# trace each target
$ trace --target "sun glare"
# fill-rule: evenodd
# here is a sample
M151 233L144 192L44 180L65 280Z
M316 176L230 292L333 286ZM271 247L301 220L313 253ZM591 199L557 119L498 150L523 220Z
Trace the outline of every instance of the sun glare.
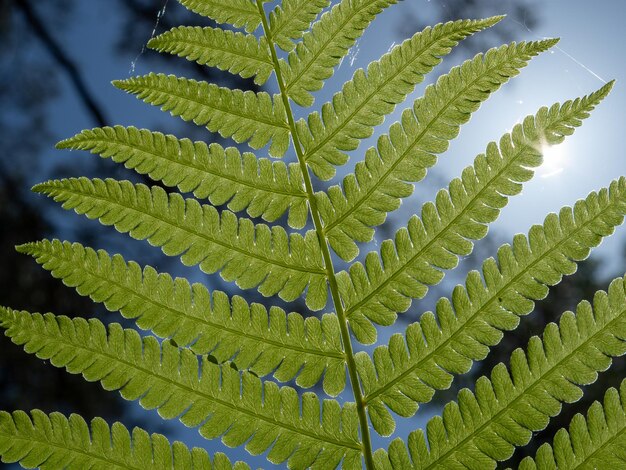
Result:
M539 170L539 176L543 178L547 178L555 176L563 172L566 161L567 149L565 144L562 143L558 145L543 145L542 150L544 160Z

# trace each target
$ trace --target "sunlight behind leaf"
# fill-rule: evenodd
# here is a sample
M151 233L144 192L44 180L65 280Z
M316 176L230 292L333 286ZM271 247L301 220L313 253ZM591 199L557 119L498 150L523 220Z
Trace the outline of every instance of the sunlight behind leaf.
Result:
M562 173L564 170L569 157L573 154L566 143L562 143L557 145L543 145L542 150L544 160L538 172L541 178L550 178Z

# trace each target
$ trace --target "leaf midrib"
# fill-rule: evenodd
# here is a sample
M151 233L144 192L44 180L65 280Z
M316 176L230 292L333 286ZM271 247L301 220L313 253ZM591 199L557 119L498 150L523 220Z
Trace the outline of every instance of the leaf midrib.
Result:
M375 466L373 458L369 426L367 419L365 406L362 400L363 395L358 377L348 325L340 295L327 238L324 233L320 213L318 209L313 187L299 138L296 131L296 125L288 95L282 75L281 65L272 39L268 36L268 42L274 66L277 83L280 91L280 96L283 102L298 163L301 168L312 220L317 234L326 274L326 279L339 323L339 327L348 375L352 388L357 417L359 424L361 440L358 453L364 458L365 467L369 470L373 470ZM263 6L263 0L255 0L262 20L263 29L266 35L270 30Z
M138 213L143 216L148 216L181 231L186 232L196 237L230 250L237 252L245 256L257 259L270 265L280 266L288 270L293 270L303 272L308 274L320 276L325 274L325 272L317 269L305 267L290 265L283 263L278 260L271 260L256 253L252 253L209 237L206 234L197 232L191 228L185 228L178 226L162 217L153 214L153 208L150 208L151 213L149 214L126 204L118 200L114 194L110 199L89 193L79 191L73 188L66 188L52 187L53 191L73 193L94 199L106 203L111 203L116 204L129 211ZM204 218L204 209L201 214ZM168 203L168 210L171 206ZM153 202L152 197L149 201ZM152 193L148 187L151 196ZM97 218L99 219L106 214Z
M502 286L484 305L480 306L476 312L472 314L470 318L447 338L442 342L436 345L434 350L426 356L419 359L419 362L405 371L399 376L391 381L384 387L366 397L369 401L387 390L397 383L401 381L415 370L420 368L422 364L428 361L440 351L453 341L457 336L469 328L469 323L474 321L479 314L485 310L503 294L507 290L513 286L520 278L528 273L536 264L541 262L553 252L558 249L561 245L571 241L572 237L592 223L613 207L610 203L601 211L593 217L585 222L559 241L556 245L546 251L530 263L520 272Z
M331 437L321 437L305 429L299 429L285 422L281 422L258 414L252 410L248 410L244 408L238 408L236 405L212 396L200 390L197 390L175 381L166 376L160 375L151 370L130 362L107 352L100 351L89 347L83 344L73 344L69 341L69 347L73 347L78 349L82 349L89 353L103 356L128 367L130 370L134 369L154 379L162 381L173 386L173 388L178 388L192 395L197 395L210 402L214 402L221 406L225 407L269 423L279 428L283 428L296 434L303 434L315 440L325 441L338 447L348 447L355 450L361 451L361 447L351 442L340 441ZM51 340L49 341L58 342L62 346L68 345L61 340L69 338L63 337L58 339L51 335L48 336L39 332L35 332L34 336L38 335ZM141 362L145 361L144 353L141 353ZM159 362L158 372L162 370L162 363ZM107 377L105 376L97 380L101 382ZM121 392L125 385L122 385L118 390ZM219 393L225 391L220 387ZM240 402L244 397L239 395ZM81 373L82 374L87 368L86 366ZM300 422L303 417L299 416ZM106 345L109 346L108 339ZM158 405L155 409L159 409Z

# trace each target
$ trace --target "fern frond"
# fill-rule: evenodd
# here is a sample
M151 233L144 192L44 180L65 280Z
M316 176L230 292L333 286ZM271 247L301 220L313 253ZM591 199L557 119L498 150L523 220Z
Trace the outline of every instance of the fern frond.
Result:
M259 292L266 296L277 295L288 301L296 300L307 288L306 304L317 311L326 305L327 290L325 273L319 242L314 232L308 232L304 237L299 234L289 234L280 226L255 225L250 219L239 219L229 211L218 212L214 207L200 204L194 199L186 199L178 194L168 194L160 187L148 187L142 184L134 185L127 181L76 178L46 182L35 186L33 191L45 194L62 203L64 208L99 220L103 225L114 225L117 230L136 239L147 240L154 246L159 246L167 256L179 256L185 265L197 265L206 273L219 272L226 281L234 281L243 289L258 287Z
M309 115L307 121L299 120L297 128L299 139L304 149L304 158L315 174L322 180L329 180L335 175L335 166L344 165L348 160L348 155L343 152L357 149L361 140L370 137L373 133L375 126L382 124L386 115L393 112L396 105L403 102L408 95L414 91L415 87L461 40L474 33L490 27L500 21L503 17L494 17L483 20L462 20L429 27L408 39L381 58L368 66L367 73L361 68L356 71L353 78L344 85L341 92L336 93L331 101L322 106L321 114L316 112Z
M314 317L303 318L299 313L286 314L284 310L274 306L269 311L259 303L250 305L240 296L229 297L221 291L209 292L204 285L197 283L191 285L185 278L172 279L167 273L159 273L150 266L142 268L135 262L128 262L120 255L111 256L102 250L96 251L76 243L45 240L20 246L16 250L34 257L38 263L80 294L104 304L109 311L119 311L126 318L135 319L140 328L153 331L160 338L172 338L179 347L188 347L197 354L210 354L221 363L232 360L239 370L250 370L262 378L271 373L277 380L284 382L294 379L299 386L309 388L316 385L324 375L324 389L330 396L337 396L345 387L345 357L341 345L339 325L336 315L325 314L320 320Z
M466 123L482 102L523 68L532 57L546 50L554 44L555 40L543 41L505 45L476 56L438 79L437 83L426 88L424 96L415 102L412 110L405 110L400 123L392 124L389 134L379 137L377 145L366 152L364 161L357 163L355 173L344 177L341 188L333 185L327 192L317 192L316 198L330 243L337 254L346 260L352 260L358 253L356 242L369 242L373 238L374 228L386 220L387 213L398 209L402 198L410 196L414 189L412 183L420 181L425 177L428 168L436 164L437 156L447 150L449 142L457 136L461 125Z
M511 355L509 371L502 362L492 370L490 379L482 376L476 383L474 392L464 388L458 395L458 402L446 404L441 417L432 418L427 425L427 439L421 430L410 433L407 447L400 439L392 441L388 454L381 450L375 456L379 468L427 469L440 468L496 468L496 462L509 458L516 446L526 445L534 431L544 429L551 418L561 412L561 403L571 403L580 399L583 393L580 387L595 382L599 372L607 369L612 364L612 358L626 354L626 331L625 278L618 278L609 285L608 293L600 291L594 295L593 307L586 301L579 304L575 313L565 312L557 325L551 322L545 329L542 338L532 337L525 351L519 348Z
M270 154L277 157L283 156L288 149L290 136L285 109L280 99L274 100L265 92L257 93L250 91L233 90L213 84L169 75L151 73L144 76L133 77L125 80L117 80L112 83L122 90L135 95L142 100L187 121L192 121L198 125L206 126L211 132L218 132L222 137L231 138L237 143L247 142L254 149L262 148L271 141Z
M43 470L70 469L123 469L144 470L149 468L181 470L209 470L213 469L226 470L243 470L251 468L241 461L232 464L225 454L217 453L212 462L204 449L194 448L190 450L182 443L177 441L171 444L164 435L156 434L148 434L145 430L135 427L131 434L125 426L116 421L111 427L101 418L93 419L89 426L80 415L73 414L68 418L60 413L55 412L48 415L39 410L33 410L30 416L22 411L9 412L0 411L0 454L4 463L18 463L27 468L39 468Z
M330 4L330 0L284 0L270 13L270 32L272 40L280 47L287 52L291 51L296 45L293 41L301 38L304 32L308 30L312 22L316 19L320 12Z
M626 464L626 396L626 381L622 381L619 392L614 388L610 388L605 395L603 404L597 401L592 404L587 413L586 419L582 414L575 415L569 426L569 430L562 429L557 432L552 445L546 443L539 448L535 458L527 457L520 463L519 470L533 470L580 469L623 468Z
M289 210L288 223L295 228L304 228L308 218L308 208L302 173L298 164L294 163L287 165L283 162L260 158L249 152L242 153L234 147L225 148L214 143L207 146L204 142L193 142L188 139L178 139L174 136L132 127L115 126L86 130L56 145L61 149L88 150L105 158L109 158L170 187L176 187L183 192L191 192L198 198L210 200L212 204L217 206L225 204L234 212L245 210L252 217L261 217L271 223L276 220Z
M313 105L314 99L310 92L319 90L323 87L324 81L332 76L334 67L338 65L365 30L378 14L399 0L342 0L312 25L311 29L303 35L303 39L288 56L288 63L281 61L281 71L285 82L287 95L299 105L307 107Z
M262 19L254 2L250 0L179 0L181 4L190 10L200 15L208 17L222 24L227 23L239 28L243 28L250 33L257 29L261 23Z
M367 255L364 266L359 262L352 265L349 272L340 272L338 278L348 317L358 338L373 340L371 333L375 331L369 321L383 325L392 325L398 314L407 310L415 298L422 298L430 286L439 283L444 275L442 270L456 267L459 256L468 255L474 246L471 241L483 238L487 232L487 224L495 220L508 201L508 197L520 193L523 183L533 176L532 168L541 165L541 145L559 143L578 126L610 88L610 84L587 97L541 109L534 117L528 117L500 140L500 145L490 144L485 155L478 156L473 167L465 168L461 179L452 180L448 190L439 191L435 203L429 202L422 207L421 218L413 216L406 227L396 233L395 240L384 241L379 253L372 252Z
M430 401L435 389L445 389L449 387L454 374L462 374L470 370L474 360L485 359L490 347L499 343L504 331L516 329L520 317L533 311L535 300L543 299L548 293L548 287L559 283L564 275L573 274L576 269L576 262L587 258L591 248L596 246L622 222L626 213L626 177L611 183L611 188L592 193L584 200L579 200L572 208L564 207L559 215L551 214L547 216L543 225L535 225L526 237L520 234L515 236L512 246L504 245L498 251L497 261L490 257L483 264L483 276L474 270L468 274L465 285L455 287L451 299L442 298L437 302L436 315L430 312L425 313L418 322L408 326L405 338L398 334L392 336L388 346L376 348L373 360L365 353L358 353L356 359L357 365L363 384L370 417L375 428L384 435L393 430L393 421L386 407L403 416L412 416L417 410L418 404Z
M272 60L265 38L258 39L253 35L230 31L219 28L201 27L188 27L181 26L172 29L148 41L148 47L161 52L171 53L203 65L211 66L247 78L254 77L255 84L262 85L267 81L273 72Z
M13 342L24 347L26 351L74 374L82 374L87 381L99 381L106 390L118 390L126 400L137 400L145 409L157 409L163 419L177 418L186 426L199 428L200 435L208 439L221 438L222 442L231 447L244 445L248 452L257 455L269 450L268 459L275 463L289 462L290 467L305 468L317 462L332 469L343 459L345 468L360 468L361 446L358 437L358 418L353 404L340 405L334 399L321 402L314 393L305 393L300 401L296 391L288 387L280 388L272 382L264 382L250 372L239 373L231 366L214 364L204 356L199 363L197 356L188 349L180 349L165 341L161 346L154 337L141 337L135 330L122 328L119 324L111 324L107 329L99 320L35 314L0 308L0 322Z

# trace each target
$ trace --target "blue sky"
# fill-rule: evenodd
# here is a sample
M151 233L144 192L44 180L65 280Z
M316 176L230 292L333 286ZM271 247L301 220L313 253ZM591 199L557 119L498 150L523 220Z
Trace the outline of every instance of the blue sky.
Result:
M481 107L426 181L425 189L403 203L399 222L418 211L422 202L433 195L437 181L446 181L456 176L484 150L488 141L497 139L523 117L536 112L539 107L591 93L612 78L618 80L612 94L559 150L549 154L550 161L503 212L494 230L499 238L509 241L514 233L527 231L533 223L540 223L546 214L587 195L591 191L608 185L611 180L626 174L626 162L621 145L625 133L626 86L623 24L626 20L626 2L619 0L549 0L535 3L541 23L530 31L520 27L516 40L534 40L546 37L560 37L561 41L553 50L535 59L522 73ZM64 31L64 39L72 55L80 64L93 91L117 124L166 129L172 118L113 88L109 81L129 76L135 60L135 73L146 73L149 66L140 50L126 58L111 54L111 45L119 26L108 0L81 2L79 9L83 20ZM435 12L445 6L445 0L406 0L382 14L340 67L335 77L317 97L318 105L327 100L358 67L364 67L403 39L398 36L398 22L411 11L424 22L436 21ZM58 139L69 136L92 125L66 83L65 90L50 106L49 115ZM607 261L607 272L623 272L624 258L620 256L626 230L621 229L616 236L604 243L597 253ZM70 161L78 156L51 150L45 157L53 161ZM440 72L468 57L455 56L440 68ZM199 445L207 444L194 434L184 434L185 439ZM378 129L383 132L400 114L402 107ZM401 433L420 426L421 420L417 419L402 427ZM486 2L493 6L493 14L508 13L498 9L498 2ZM419 96L424 87L420 86L407 103ZM76 216L67 214L64 224L73 222ZM238 451L230 451L229 455L238 456ZM256 464L267 466L261 458Z

